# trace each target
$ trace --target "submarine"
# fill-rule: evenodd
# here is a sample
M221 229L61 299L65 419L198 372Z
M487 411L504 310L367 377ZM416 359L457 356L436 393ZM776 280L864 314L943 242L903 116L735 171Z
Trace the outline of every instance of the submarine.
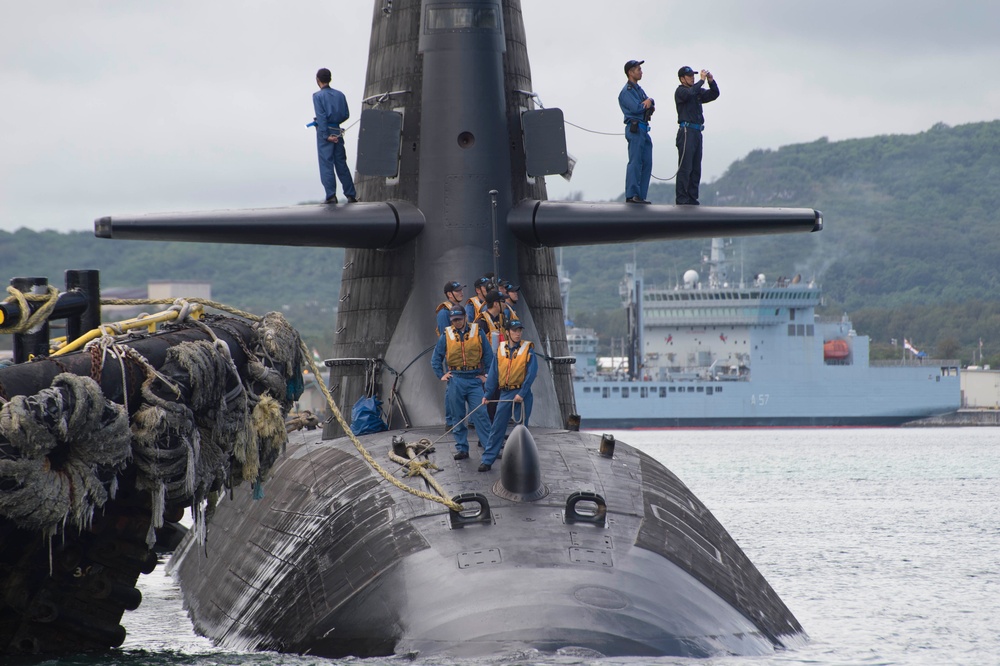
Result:
M614 437L579 432L553 247L576 245L820 231L823 217L814 209L741 208L546 201L545 178L570 172L562 110L536 108L519 0L375 0L355 178L359 203L101 217L94 222L97 237L116 240L248 243L346 248L327 392L339 415L365 395L385 398L387 431L357 436L343 417L320 429L289 432L283 449L253 474L233 475L247 460L212 461L215 482L183 495L200 520L176 548L170 563L196 631L224 647L337 657L354 656L472 657L525 651L589 650L604 656L666 656L765 655L806 640L804 629L756 567L701 501L664 465ZM530 423L512 426L500 464L479 473L475 457L456 461L445 425L443 385L433 373L427 353L436 341L433 314L444 282L469 280L488 272L518 280L523 294L516 313L541 357ZM295 345L291 337L270 347L229 323L207 325L238 355L270 357ZM153 514L131 531L174 520L160 506L132 497L129 508ZM278 394L298 361L288 356L277 359ZM222 447L236 429L215 432L211 423L199 423ZM114 632L85 644L114 644L122 637ZM128 402L124 387L111 402Z

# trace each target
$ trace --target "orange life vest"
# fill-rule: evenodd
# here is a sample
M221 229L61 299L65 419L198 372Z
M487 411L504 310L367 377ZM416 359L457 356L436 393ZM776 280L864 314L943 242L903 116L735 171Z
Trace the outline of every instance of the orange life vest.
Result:
M475 320L479 315L485 306L485 301L477 295L469 298L467 303L472 304L473 308L473 315L472 319Z
M449 311L454 307L463 307L459 304L454 304L451 302L446 300L439 304L435 310L435 320L437 319L436 315L443 309L448 309ZM441 336L441 332L438 328L436 322L435 328L435 332L437 336Z
M503 390L512 390L521 388L527 374L527 366L529 358L529 352L534 344L523 340L515 352L511 353L510 342L504 342L499 345L497 357L498 385Z
M446 365L449 370L473 370L480 369L483 355L483 351L479 333L479 327L477 323L472 323L469 327L468 335L464 336L450 326L445 331L447 344L445 358Z

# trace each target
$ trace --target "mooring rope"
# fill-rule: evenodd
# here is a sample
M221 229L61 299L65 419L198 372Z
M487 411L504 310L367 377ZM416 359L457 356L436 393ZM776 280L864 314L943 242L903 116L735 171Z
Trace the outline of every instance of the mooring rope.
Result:
M19 309L19 317L18 322L12 325L0 325L0 333L15 334L25 333L46 322L57 304L59 293L58 289L52 285L47 285L47 294L26 293L11 286L7 286L7 292L11 295L2 302L17 302ZM43 304L32 314L29 302L39 302Z
M439 496L413 488L396 479L393 475L378 464L350 428L336 404L324 381L316 381L337 421L358 451L371 467L385 479L400 489L411 494L424 499L442 504L452 510L459 512L463 510L462 506L449 498L444 491L436 482L430 484L439 492ZM308 364L317 378L323 377L304 342L300 341L301 348Z
M102 305L132 306L139 305L169 305L170 309L152 316L146 315L129 321L128 328L147 327L160 321L182 320L192 314L189 310L192 303L229 313L254 322L264 322L264 317L209 299L194 297L179 299L127 299L105 298L100 299ZM440 494L436 495L410 487L397 479L377 462L351 430L324 382L318 381L319 386L329 407L348 438L372 469L389 482L404 491L426 500L437 502L455 511L462 511L462 506L449 498L444 490L432 478L423 477ZM48 295L26 294L11 287L7 289L11 296L6 301L17 300L22 311L21 322L7 331L0 326L0 332L21 332L35 325L51 312L58 298L58 290L50 285ZM111 332L124 333L127 327L106 324L54 352L52 356L68 353L96 339L107 337ZM322 376L305 343L299 338L300 352L317 379ZM28 301L46 301L42 308L31 315ZM107 350L107 342L103 347Z

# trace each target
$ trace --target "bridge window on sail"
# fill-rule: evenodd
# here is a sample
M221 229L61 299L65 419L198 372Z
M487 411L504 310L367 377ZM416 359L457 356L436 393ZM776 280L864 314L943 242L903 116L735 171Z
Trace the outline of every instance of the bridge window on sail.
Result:
M669 392L672 393L676 392L677 391L676 387L671 386L670 388L669 386Z
M788 324L788 336L793 336L795 335L796 325L794 324Z
M659 397L663 398L666 397L666 387L659 387Z
M433 7L427 9L426 32L433 32L451 30L470 30L474 29L496 31L500 26L498 11L495 6L485 7L451 6L453 7Z
M713 387L709 386L710 387L706 387L705 391L707 395L712 395L713 393Z
M591 387L584 387L584 393L590 393L591 391Z
M610 397L610 393L609 388L603 386L602 391L602 398L608 398Z
M723 387L721 386L716 386L715 388L715 392L717 393L721 393L723 391Z
M629 396L629 388L625 387L621 389L621 397L624 398L628 398Z
M809 338L814 336L814 325L810 324L806 326L806 334Z
M640 398L644 398L648 397L648 389L645 387L641 387L640 390Z

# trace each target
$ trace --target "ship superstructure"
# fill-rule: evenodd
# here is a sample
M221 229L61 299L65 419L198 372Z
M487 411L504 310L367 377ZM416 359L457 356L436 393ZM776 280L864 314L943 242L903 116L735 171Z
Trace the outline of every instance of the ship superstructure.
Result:
M769 280L761 274L748 281L734 279L727 241L714 238L705 281L696 270L686 271L682 283L670 288L647 287L634 263L627 266L621 288L630 333L623 364L602 371L584 355L574 384L577 404L585 428L892 425L954 411L960 406L959 361L937 360L915 355L892 361L872 361L869 357L869 338L856 333L847 315L829 321L814 313L822 298L820 286L799 276Z

